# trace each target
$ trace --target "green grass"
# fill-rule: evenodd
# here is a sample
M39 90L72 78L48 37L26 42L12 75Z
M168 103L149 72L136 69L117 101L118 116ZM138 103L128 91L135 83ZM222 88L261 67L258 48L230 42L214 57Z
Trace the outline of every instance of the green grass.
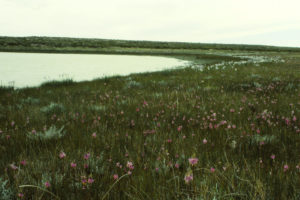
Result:
M185 54L182 49L181 57L195 61L193 67L159 72L135 74L127 76L118 76L77 83L71 81L48 83L41 87L10 90L0 89L0 166L3 195L13 193L16 200L21 192L26 199L208 199L300 199L300 156L300 61L298 53L262 53L220 52L215 57L222 56L221 61L205 64L201 63L201 56ZM253 57L246 62L240 56L244 54L254 56L266 56L264 61L255 61ZM193 181L185 183L184 176L193 173ZM198 158L198 163L192 167L188 160L193 157ZM95 182L89 184L84 181L91 177ZM62 151L67 155L63 158L58 157ZM133 162L134 169L129 168L128 162ZM71 167L71 163L76 163L76 168ZM26 166L20 163L26 159ZM50 187L45 186L46 181L50 183ZM236 58L229 59L234 53ZM271 155L275 155L275 160L271 159ZM288 165L288 169L284 170L284 165ZM119 179L113 179L117 173Z

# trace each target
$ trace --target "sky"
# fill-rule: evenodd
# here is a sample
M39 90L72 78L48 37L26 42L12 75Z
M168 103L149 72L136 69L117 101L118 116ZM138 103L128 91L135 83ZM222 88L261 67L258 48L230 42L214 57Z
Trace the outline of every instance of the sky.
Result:
M104 0L0 0L0 36L50 36L92 38L138 40L171 41L213 43L250 44L257 44L300 47L300 0L294 0Z

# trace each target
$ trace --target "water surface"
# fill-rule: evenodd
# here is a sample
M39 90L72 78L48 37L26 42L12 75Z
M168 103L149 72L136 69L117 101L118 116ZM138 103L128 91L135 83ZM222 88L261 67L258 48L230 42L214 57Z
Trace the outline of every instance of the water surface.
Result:
M133 73L150 72L163 70L185 65L189 62L178 59L154 56L143 56L121 55L102 55L80 54L58 54L36 53L8 53L0 52L0 84L6 86L8 85L17 87L38 86L43 82L55 80L62 80L70 78L76 81L92 80L96 78L100 78L105 76L120 75L127 75Z

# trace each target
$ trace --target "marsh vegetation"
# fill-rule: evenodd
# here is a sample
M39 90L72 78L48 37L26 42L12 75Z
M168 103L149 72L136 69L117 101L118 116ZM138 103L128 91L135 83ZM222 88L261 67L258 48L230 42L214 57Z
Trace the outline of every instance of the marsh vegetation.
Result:
M17 89L0 87L0 151L1 157L0 198L16 199L193 199L300 199L300 193L300 56L296 51L291 53L234 51L222 52L218 51L205 55L194 52L192 57L182 51L180 55L194 63L188 67L165 71L108 77L86 82L55 82L36 88ZM217 62L203 64L196 60L206 56L215 57Z

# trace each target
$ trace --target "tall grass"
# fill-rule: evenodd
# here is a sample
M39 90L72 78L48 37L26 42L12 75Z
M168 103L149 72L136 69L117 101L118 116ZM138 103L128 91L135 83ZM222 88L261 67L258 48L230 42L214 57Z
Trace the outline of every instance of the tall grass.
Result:
M115 77L74 84L69 87L51 87L29 88L22 90L6 90L0 93L0 110L2 117L0 121L0 159L1 180L5 181L5 190L14 192L14 198L33 199L121 199L300 199L300 193L300 149L300 87L300 59L290 54L282 57L284 62L270 61L238 63L209 64L202 66L200 70L197 66L162 72L135 74L125 77ZM52 135L54 139L29 139L28 134L40 138Z

